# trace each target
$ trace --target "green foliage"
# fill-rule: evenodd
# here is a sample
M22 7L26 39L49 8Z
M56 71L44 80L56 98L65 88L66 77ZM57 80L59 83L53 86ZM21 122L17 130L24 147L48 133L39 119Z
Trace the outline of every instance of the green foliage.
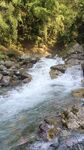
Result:
M84 33L83 35L84 29L83 30L84 22L84 0L69 0L71 1L63 0L4 0L0 0L0 44L7 45L11 45L11 43L16 43L18 42L23 43L24 41L29 42L31 41L36 43L37 44L42 43L46 44L53 45L57 43L67 44L73 41L78 40L83 41L84 37Z

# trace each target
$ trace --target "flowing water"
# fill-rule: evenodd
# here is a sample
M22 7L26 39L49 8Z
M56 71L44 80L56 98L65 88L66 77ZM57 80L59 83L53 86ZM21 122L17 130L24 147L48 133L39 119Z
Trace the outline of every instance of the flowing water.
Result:
M33 66L33 68L28 71L32 76L32 80L30 83L12 90L8 92L4 96L0 95L0 150L8 150L12 147L16 145L21 137L25 136L29 138L31 134L35 129L40 121L45 117L49 116L50 115L56 115L55 112L57 113L67 105L73 103L73 98L71 95L71 91L82 86L81 84L81 80L83 76L82 71L80 66L73 66L72 68L68 68L64 74L56 79L52 80L49 75L49 73L50 67L56 64L60 64L64 63L62 59L57 57L56 57L52 59L47 58L43 58Z

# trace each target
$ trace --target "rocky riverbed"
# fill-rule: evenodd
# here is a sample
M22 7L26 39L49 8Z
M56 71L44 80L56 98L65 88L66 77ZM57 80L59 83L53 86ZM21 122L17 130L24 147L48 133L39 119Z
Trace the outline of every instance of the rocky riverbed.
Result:
M0 72L1 76L0 80L1 88L7 88L14 87L18 85L22 85L23 83L27 83L31 82L18 91L16 90L8 93L8 95L4 97L2 95L0 98L0 115L1 113L0 122L0 146L2 150L57 150L63 150L70 149L68 150L84 149L84 90L83 73L81 63L83 63L83 59L79 58L82 62L74 64L70 64L70 61L66 63L68 56L63 58L65 61L58 57L50 58L44 58L40 59L36 57L33 58L28 56L22 56L17 59L6 60L0 62L1 69ZM82 51L83 49L79 44L75 44L75 51L80 48ZM4 78L6 78L6 82L2 82ZM72 58L73 52L72 55L68 55ZM7 80L8 77L11 80Z
M80 89L72 91L72 95L77 98L79 99L79 101L71 107L68 107L61 112L60 113L57 117L50 117L46 119L39 125L37 135L37 142L34 144L30 146L30 148L29 149L27 145L26 148L26 149L31 150L65 150L83 150L84 148L84 100L84 88ZM78 92L79 94L79 95L77 94Z
M15 86L25 84L23 83L28 83L32 80L32 76L28 73L28 69L32 68L32 66L40 59L36 57L32 57L25 55L21 56L16 57L18 58L13 58L9 60L8 58L8 60L4 60L0 61L0 85L1 91L5 91L2 89L6 89L5 90Z
M51 117L51 118L44 119L44 120L39 126L38 134L40 141L31 146L29 150L57 150L67 150L65 149L74 150L78 149L83 150L84 148L84 88L80 88L73 91L72 92L72 96L78 101L71 107L69 107L62 112L61 112L59 116L54 118ZM67 68L77 65L80 65L83 72L84 74L84 69L82 66L84 63L84 49L81 45L77 43L72 47L64 57L65 63L52 66L51 66L49 74L50 74L51 78L51 79L55 79L62 75L66 72ZM83 80L81 80L83 87L84 85L84 84Z

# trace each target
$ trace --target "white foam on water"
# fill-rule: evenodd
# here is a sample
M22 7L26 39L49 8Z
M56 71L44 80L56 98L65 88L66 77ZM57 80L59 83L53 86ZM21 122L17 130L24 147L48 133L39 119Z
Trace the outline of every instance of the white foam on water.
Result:
M43 58L33 66L33 68L29 70L29 72L32 76L32 81L28 84L25 85L18 90L13 90L7 93L7 96L3 97L4 96L0 97L0 120L4 120L11 117L11 116L15 115L24 110L29 109L36 106L38 104L46 100L47 97L47 100L50 95L51 91L54 92L55 92L60 89L63 92L68 92L73 89L81 86L82 73L81 68L80 66L75 66L71 68L67 69L66 73L61 76L60 76L56 79L52 80L49 75L50 67L56 64L62 64L64 63L62 59L57 57L53 59ZM53 83L56 87L57 88L52 89L52 87Z

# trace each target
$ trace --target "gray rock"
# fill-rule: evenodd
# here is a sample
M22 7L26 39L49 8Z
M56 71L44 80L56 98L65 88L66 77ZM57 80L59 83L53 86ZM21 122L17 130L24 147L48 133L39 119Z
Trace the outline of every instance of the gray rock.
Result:
M5 76L10 75L10 71L6 69L5 68L2 72L3 75Z
M69 67L76 65L81 65L79 64L83 63L83 60L79 59L71 58L67 60L66 59L65 64Z
M54 79L58 77L58 76L63 74L64 72L65 74L66 66L63 64L58 64L60 65L55 65L50 68L51 69L49 73L52 79Z
M31 63L35 64L39 59L38 57L32 57L30 60Z
M8 68L11 68L14 64L14 62L10 61L5 61L4 65Z
M20 75L21 80L28 79L31 81L32 78L31 75L25 72L21 74Z
M10 85L11 77L9 76L3 76L2 81L2 86L9 86Z
M39 59L38 57L33 57L26 55L22 55L24 56L21 56L19 60L22 62L19 64L26 65L29 63L35 64Z
M6 70L6 67L4 65L0 65L0 71L2 71Z
M67 127L67 128L72 130L80 128L83 129L84 127L84 118L83 120L84 112L84 108L82 107L83 108L78 107L80 108L76 108L75 106L70 109L71 110L66 110L66 114L65 111L62 113L62 123L63 127Z
M51 70L57 70L63 73L65 73L66 68L65 64L58 64L60 65L55 65L51 67Z
M22 82L25 83L29 83L32 79L32 77L30 75L29 77L23 80Z
M23 55L19 58L20 61L27 60L25 61L30 61L30 59L31 57L25 54Z
M70 47L70 49L67 53L67 54L76 53L76 54L79 53L83 52L84 48L83 50L83 46L78 43L76 43L76 45L75 43L71 49Z
M16 79L17 80L12 79L10 85L12 86L16 86L21 83L21 81Z
M49 150L56 150L59 146L59 138L57 136L53 141L51 145L49 146Z
M73 45L66 53L64 57L65 61L65 65L66 64L69 66L77 65L82 64L84 63L84 50L83 46L77 43Z

